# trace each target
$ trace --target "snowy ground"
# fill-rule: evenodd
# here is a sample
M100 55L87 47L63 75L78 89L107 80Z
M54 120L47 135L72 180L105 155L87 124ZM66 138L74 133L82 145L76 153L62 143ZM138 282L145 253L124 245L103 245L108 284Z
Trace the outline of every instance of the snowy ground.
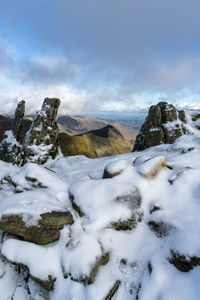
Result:
M53 210L60 210L69 209L73 215L75 223L71 226L65 226L61 231L60 239L56 242L43 246L20 240L13 236L3 236L1 246L1 254L10 261L27 266L31 275L46 281L49 275L56 279L53 291L49 293L50 300L96 300L111 299L106 297L116 282L120 283L112 299L119 300L139 299L144 300L198 300L200 293L200 265L187 272L182 272L169 262L172 251L185 256L189 261L191 257L200 257L200 150L200 131L188 125L189 134L178 139L175 144L158 146L139 153L133 153L97 159L89 159L83 156L62 158L49 162L44 166L40 166L30 163L20 168L0 161L0 180L9 175L15 186L4 180L0 192L0 214L22 212L32 215L32 219L27 218L26 222L34 222L39 218L39 214ZM39 286L29 279L28 284L24 279L24 273L17 274L15 266L2 259L0 263L0 300L34 300L48 299L47 295L40 293ZM131 218L133 211L137 211L143 215L133 230L116 230L112 225L119 221L123 222ZM88 280L96 263L100 258L109 253L109 261L104 265L100 266L93 283L89 284ZM167 160L167 167L160 168L157 174L151 178L145 176L164 156ZM125 201L127 195L133 195L138 191L141 197L141 207L135 209L130 201ZM149 222L160 223L164 224L164 231L160 234L152 230ZM102 179L104 168L109 164L108 169L112 174L120 170L120 174L112 178ZM82 217L73 209L70 194L74 197L73 201L82 210ZM34 187L25 179L29 177L37 178L39 184ZM156 158L145 164L144 161L152 157Z

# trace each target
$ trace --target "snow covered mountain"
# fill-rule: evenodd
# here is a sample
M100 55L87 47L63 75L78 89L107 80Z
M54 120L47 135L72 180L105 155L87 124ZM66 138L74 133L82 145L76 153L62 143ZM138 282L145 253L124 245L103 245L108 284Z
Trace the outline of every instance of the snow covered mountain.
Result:
M198 300L200 292L199 284L200 274L200 242L199 238L200 224L200 137L198 112L186 113L187 134L181 136L172 144L162 144L142 151L96 159L90 159L83 156L65 157L59 156L53 160L48 160L43 166L33 163L28 163L21 167L0 161L0 227L2 231L0 249L1 253L0 264L0 299L27 300L70 300L74 299L79 300L127 300L131 299L148 300Z

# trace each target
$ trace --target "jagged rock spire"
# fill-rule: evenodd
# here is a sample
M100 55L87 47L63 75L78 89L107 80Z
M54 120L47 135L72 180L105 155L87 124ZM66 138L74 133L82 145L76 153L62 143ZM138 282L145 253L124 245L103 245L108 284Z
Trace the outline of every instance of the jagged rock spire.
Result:
M16 109L15 113L15 117L13 126L12 131L14 136L18 142L19 142L22 126L23 119L25 111L25 101L23 100L19 102Z
M22 128L22 124L25 110L25 101L23 100L19 102L15 112L15 117L13 126L11 130L5 132L5 137L2 141L0 145L0 159L4 161L19 165L20 163L21 165L21 154L22 146L19 142Z
M24 163L28 161L35 162L42 164L46 162L49 157L55 158L57 151L57 142L59 130L56 121L55 122L60 101L58 98L45 98L42 107L40 111L38 111L35 117L29 130L26 135L24 145Z
M133 151L141 151L147 148L161 144L170 144L174 143L177 138L186 133L186 129L183 123L186 123L185 112L183 111L178 111L173 105L166 102L161 102L156 105L152 105L149 110L148 115L138 135L137 135Z

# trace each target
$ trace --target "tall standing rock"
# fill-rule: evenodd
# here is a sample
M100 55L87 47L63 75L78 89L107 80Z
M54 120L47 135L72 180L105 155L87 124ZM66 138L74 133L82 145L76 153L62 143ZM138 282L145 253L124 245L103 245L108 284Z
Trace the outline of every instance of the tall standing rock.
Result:
M22 127L24 114L25 112L25 101L23 100L19 102L15 112L15 117L13 126L12 131L14 136L19 143Z
M57 155L58 141L58 136L59 130L56 121L57 112L60 104L60 100L56 98L45 98L41 109L36 115L29 130L26 135L24 144L23 149L23 164L29 161L34 162L41 164L45 163L49 157L53 158Z
M184 111L178 111L173 105L166 102L161 102L156 105L151 106L147 117L138 135L137 135L133 151L141 151L147 148L158 145L163 144L170 144L174 143L177 138L186 133L186 129L183 123L186 123L186 120Z
M22 128L23 119L25 110L25 101L23 100L18 103L15 113L15 116L13 125L12 130L6 131L5 133L5 137L2 141L2 142L0 146L0 159L4 161L13 163L14 164L20 164L21 162L21 149L22 147L19 142L21 134Z

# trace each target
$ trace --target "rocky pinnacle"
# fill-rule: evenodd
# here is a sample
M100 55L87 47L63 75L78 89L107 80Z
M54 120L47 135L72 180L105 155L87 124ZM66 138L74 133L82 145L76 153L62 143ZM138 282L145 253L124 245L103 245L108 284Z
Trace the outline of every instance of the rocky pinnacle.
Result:
M25 101L23 100L19 102L16 109L15 113L15 117L14 121L13 128L12 127L13 134L17 141L19 142L22 126L23 119L25 110Z
M56 98L45 98L42 107L40 111L38 111L27 134L26 133L23 149L23 156L24 163L29 162L27 161L36 162L42 164L46 162L49 157L55 158L57 151L57 142L59 130L56 121L57 112L60 104L60 100Z

